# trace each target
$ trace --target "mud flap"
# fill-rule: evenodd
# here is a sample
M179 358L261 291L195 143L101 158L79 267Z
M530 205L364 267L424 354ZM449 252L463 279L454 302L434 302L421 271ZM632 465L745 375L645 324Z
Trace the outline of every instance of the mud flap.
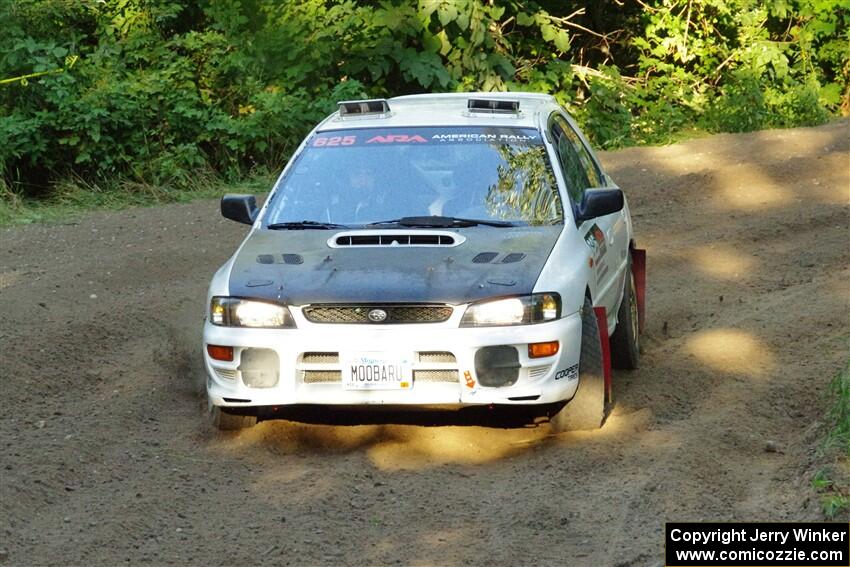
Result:
M635 283L638 312L638 328L640 333L644 333L645 323L645 305L646 283L646 250L633 248L631 251L631 265Z
M612 402L612 373L611 358L606 307L593 307L597 321L599 332L602 357L606 400L606 404Z

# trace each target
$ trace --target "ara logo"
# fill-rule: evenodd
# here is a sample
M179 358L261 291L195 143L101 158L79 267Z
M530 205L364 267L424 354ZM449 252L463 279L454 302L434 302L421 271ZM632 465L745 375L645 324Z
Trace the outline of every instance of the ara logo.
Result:
M427 143L426 139L419 135L410 136L405 134L390 134L384 136L378 135L371 138L366 141L366 144L375 143Z

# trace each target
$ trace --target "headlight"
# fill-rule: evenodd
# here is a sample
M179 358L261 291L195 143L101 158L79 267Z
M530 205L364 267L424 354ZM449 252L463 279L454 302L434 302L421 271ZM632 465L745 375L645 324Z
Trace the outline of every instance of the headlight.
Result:
M294 328L295 324L287 307L277 304L267 302L227 297L212 297L210 309L210 320L212 324L221 326L261 328Z
M531 295L487 301L473 304L468 307L461 321L461 327L513 325L530 324L545 322L558 319L561 313L561 299L558 293L540 293Z

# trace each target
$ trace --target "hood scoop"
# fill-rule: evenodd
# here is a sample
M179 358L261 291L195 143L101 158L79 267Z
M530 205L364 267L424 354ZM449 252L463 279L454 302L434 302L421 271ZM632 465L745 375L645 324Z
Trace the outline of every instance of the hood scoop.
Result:
M400 247L454 247L463 243L466 239L461 235L453 232L421 230L410 231L404 230L364 230L338 233L328 240L328 246L332 248L371 247L379 246Z

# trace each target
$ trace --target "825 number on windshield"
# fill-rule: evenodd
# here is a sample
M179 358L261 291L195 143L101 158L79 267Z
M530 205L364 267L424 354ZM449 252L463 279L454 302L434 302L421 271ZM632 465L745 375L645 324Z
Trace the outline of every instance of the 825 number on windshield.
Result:
M356 136L351 135L349 136L317 137L312 144L313 147L321 147L344 146L356 144Z

